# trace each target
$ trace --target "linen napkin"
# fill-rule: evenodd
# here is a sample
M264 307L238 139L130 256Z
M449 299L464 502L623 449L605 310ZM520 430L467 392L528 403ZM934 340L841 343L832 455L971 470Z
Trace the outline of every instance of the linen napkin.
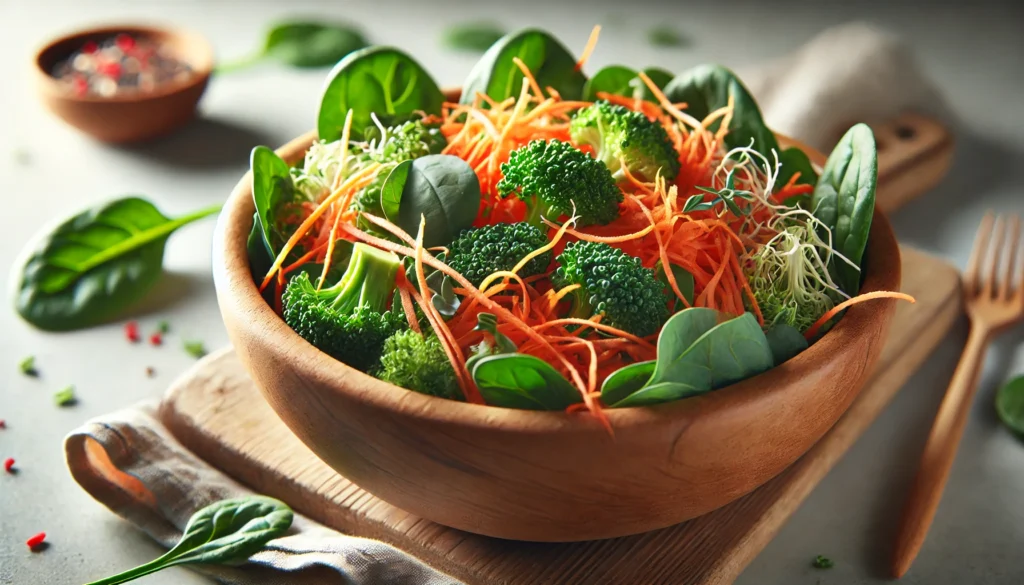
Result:
M738 73L761 104L768 126L827 152L850 125L857 122L880 122L910 110L944 119L950 117L941 97L919 68L910 50L898 39L867 24L855 23L824 31L796 52L759 67L740 68ZM65 444L68 465L73 476L90 495L167 547L174 544L192 513L215 500L252 493L182 447L154 416L155 404L148 403L98 418L67 436ZM290 534L274 541L242 567L198 567L194 569L231 585L322 584L458 585L458 581L429 567L413 557L386 544L335 532L297 514Z

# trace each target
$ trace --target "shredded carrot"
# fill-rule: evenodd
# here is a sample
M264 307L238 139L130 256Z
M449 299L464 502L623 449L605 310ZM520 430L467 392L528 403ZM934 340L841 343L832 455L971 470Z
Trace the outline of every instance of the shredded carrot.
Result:
M904 293L887 291L874 291L859 295L842 302L831 309L823 315L805 331L804 336L809 340L814 338L820 328L840 312L853 305L861 302L885 298L890 298L900 300L904 300L913 303L917 302L915 298Z
M581 54L575 66L576 71L581 71L596 47L601 29L600 25L595 25Z

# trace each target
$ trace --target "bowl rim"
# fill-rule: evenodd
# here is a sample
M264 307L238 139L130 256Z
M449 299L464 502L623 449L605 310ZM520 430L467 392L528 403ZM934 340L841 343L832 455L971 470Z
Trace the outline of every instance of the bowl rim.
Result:
M607 435L607 430L596 418L556 411L529 411L473 404L426 395L387 383L357 370L321 352L291 329L261 296L250 274L246 245L254 213L249 170L232 191L218 220L214 238L214 278L222 314L231 311L246 328L259 331L259 338L272 340L278 353L286 354L299 379L309 380L373 409L440 425L534 435L550 434L590 436ZM886 311L872 310L871 303L851 306L842 319L819 340L797 356L758 375L706 394L659 405L603 410L615 434L637 427L667 428L668 423L682 419L696 420L702 412L751 408L785 390L787 385L772 383L787 378L811 376L821 362L840 358L859 345L855 341L870 334L877 319L885 319ZM866 257L871 258L861 291L898 290L901 276L899 247L887 218L876 208L872 221ZM292 165L318 136L315 129L292 140L275 151ZM803 143L777 134L782 143L803 149L820 170L826 156Z
M115 104L141 103L184 92L198 85L206 83L213 72L214 62L214 52L212 46L206 38L194 30L182 27L143 23L113 22L77 29L54 36L37 48L33 55L32 66L39 87L53 97L80 103ZM124 32L153 37L172 37L197 48L198 59L185 59L180 55L176 55L188 63L194 73L186 79L175 80L153 91L118 95L107 97L87 95L79 96L70 93L60 86L59 81L44 67L44 58L59 45L98 36L111 36Z

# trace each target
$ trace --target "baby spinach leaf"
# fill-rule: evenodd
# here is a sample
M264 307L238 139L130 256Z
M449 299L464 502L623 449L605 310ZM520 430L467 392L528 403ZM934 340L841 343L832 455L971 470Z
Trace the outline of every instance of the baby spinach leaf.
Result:
M625 366L617 370L607 377L602 385L601 394L601 402L608 406L613 406L643 387L649 380L655 369L656 361L639 362Z
M777 366L794 357L808 347L808 343L804 336L795 328L784 323L777 323L764 333L773 357L773 364Z
M596 95L600 92L622 96L633 96L633 87L631 83L634 79L638 79L636 71L628 67L617 65L610 65L601 69L585 82L583 90L583 99L587 101L595 101L601 98Z
M402 193L408 178L409 172L412 165L412 160L405 160L398 164L388 175L381 189L381 207L387 220L393 222L397 220L402 198Z
M284 237L277 228L274 221L277 213L282 204L290 202L294 199L294 186L289 167L274 151L264 146L257 146L252 151L250 161L252 176L252 191L258 222L253 229L258 228L268 255L273 258L284 242Z
M513 341L497 329L497 318L492 313L480 312L477 317L478 321L473 331L480 331L490 334L490 340L486 339L476 347L476 352L466 362L467 371L472 373L476 363L481 359L488 356L503 353L515 353L518 349Z
M351 52L364 48L369 44L361 31L353 25L345 23L308 22L304 21L287 21L275 25L269 30L262 50L244 59L217 66L217 72L224 73L244 68L266 59L274 59L291 66L302 68L325 67L334 64Z
M708 391L702 387L686 383L664 382L643 387L611 406L615 408L621 408L647 406L670 402L704 393Z
M162 274L163 253L168 237L181 226L217 213L221 205L212 206L174 219L166 217L150 202L138 197L126 197L87 209L64 221L41 239L27 256L20 270L15 301L16 310L28 322L43 330L64 331L87 327L108 321L123 313L124 309L143 298Z
M677 285L685 300L692 305L694 301L694 291L695 283L693 275L683 268L674 264L670 264L671 269ZM670 308L673 312L681 304L674 291L671 286L660 260L655 265L655 271L656 277L666 286L666 294L672 299Z
M250 496L220 501L198 511L190 519L179 542L164 555L153 561L117 575L93 582L87 585L114 585L127 582L172 566L192 564L230 564L242 562L263 549L266 543L286 533L293 521L293 513L289 507L280 501L265 496Z
M519 95L524 77L523 73L513 61L514 56L520 58L533 75L541 88L553 87L565 100L581 99L586 77L576 66L576 60L563 44L548 33L535 29L525 29L505 36L489 48L473 68L463 85L461 99L462 104L471 104L479 93L485 94L498 101Z
M454 316L461 304L461 299L455 293L451 278L439 270L431 273L426 279L427 285L430 290L430 301L444 319L449 319Z
M999 389L996 398L996 410L1001 421L1020 438L1024 440L1024 376L1018 376L1008 382Z
M719 321L719 313L712 309L695 307L679 311L666 322L658 338L657 349L657 365L650 381L651 384L667 381L682 381L686 378L685 361L682 365L683 370L676 371L677 362L685 356L687 351L698 339L717 325Z
M832 246L840 254L855 265L861 267L871 225L874 210L877 179L877 151L872 129L863 123L853 126L836 145L827 160L812 197L811 206L814 214L831 233ZM855 296L860 290L861 271L838 258L833 257L829 267L832 275L845 293ZM829 234L821 234L824 239Z
M563 410L572 404L581 402L582 398L576 388L548 363L534 356L516 353L503 353L480 358L474 363L472 375L486 403L492 406L532 410Z
M317 125L320 138L329 142L341 139L347 112L353 110L352 139L361 139L365 129L373 124L371 114L390 117L421 111L439 115L444 98L436 83L421 65L405 53L391 47L370 47L350 54L340 61L330 73L320 103Z
M413 160L404 185L398 210L397 225L410 234L417 234L422 216L426 219L424 235L424 247L430 247L447 245L463 230L471 227L479 209L481 195L479 181L473 169L461 158L449 155L429 155Z
M442 39L444 45L451 49L470 52L483 53L506 34L503 28L493 23L487 22L468 22L454 24L445 29Z
M756 102L746 88L733 72L719 65L702 65L677 75L665 88L666 97L673 103L686 102L687 113L700 120L712 112L727 105L731 95L734 105L733 118L724 141L729 148L750 146L752 139L754 149L765 156L769 161L773 161L772 150L779 151L779 147L774 135L765 124ZM715 131L720 125L717 120L709 127Z
M779 160L781 164L775 185L777 189L786 185L793 175L800 174L796 184L817 185L818 177L809 158L801 149L794 147L790 147L779 153ZM773 159L769 158L769 162L774 163ZM792 205L792 203L787 203L787 205Z
M658 88L663 90L670 83L673 78L673 74L663 69L655 67L650 67L642 70ZM633 89L632 96L656 103L659 101L639 76L631 80L630 84Z

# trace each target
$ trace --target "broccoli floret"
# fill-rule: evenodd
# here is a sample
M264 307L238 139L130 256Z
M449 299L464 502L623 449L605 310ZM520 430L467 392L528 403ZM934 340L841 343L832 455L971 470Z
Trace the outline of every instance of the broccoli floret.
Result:
M376 127L367 133L368 144L364 147L353 149L351 153L359 163L353 168L358 168L370 162L376 162L382 165L374 180L357 195L354 204L358 209L379 216L383 216L380 200L382 187L390 172L401 162L418 158L432 154L440 154L447 144L446 140L437 127L425 124L422 120L412 120L395 127L385 128L383 133Z
M362 243L355 243L347 270L336 285L318 291L306 272L301 273L291 279L283 295L284 319L298 334L325 353L357 369L365 371L377 363L385 340L406 326L407 322L401 312L388 310L387 306L396 288L395 281L400 261L393 253L382 251Z
M446 263L477 286L488 276L494 272L510 270L526 256L535 250L548 244L548 239L541 229L525 222L508 224L504 223L484 226L479 228L466 230L450 244ZM547 252L530 260L519 272L520 276L527 277L545 272L551 261L551 253Z
M579 241L570 243L557 258L559 266L552 276L552 282L558 289L575 283L582 286L571 293L573 317L587 318L595 314L603 314L602 323L618 328L638 336L646 336L657 332L668 318L667 298L664 291L664 285L658 281L653 270L643 267L640 260L608 244Z
M605 165L566 142L535 140L511 153L508 161L500 166L503 176L497 187L501 196L516 192L527 205L526 221L537 226L542 226L541 215L553 219L559 215L575 212L579 217L579 225L606 224L616 219L623 196L609 170Z
M680 169L679 156L661 123L650 120L643 113L631 110L621 105L613 105L605 101L599 101L578 111L570 123L570 135L575 143L594 147L598 159L606 164L617 180L623 178L622 160L633 176L645 181L653 181L659 172L668 180L674 180Z
M425 336L412 330L404 330L393 335L385 341L378 368L374 371L374 375L384 381L421 393L451 399L461 400L462 396L455 372L438 338L434 335Z

